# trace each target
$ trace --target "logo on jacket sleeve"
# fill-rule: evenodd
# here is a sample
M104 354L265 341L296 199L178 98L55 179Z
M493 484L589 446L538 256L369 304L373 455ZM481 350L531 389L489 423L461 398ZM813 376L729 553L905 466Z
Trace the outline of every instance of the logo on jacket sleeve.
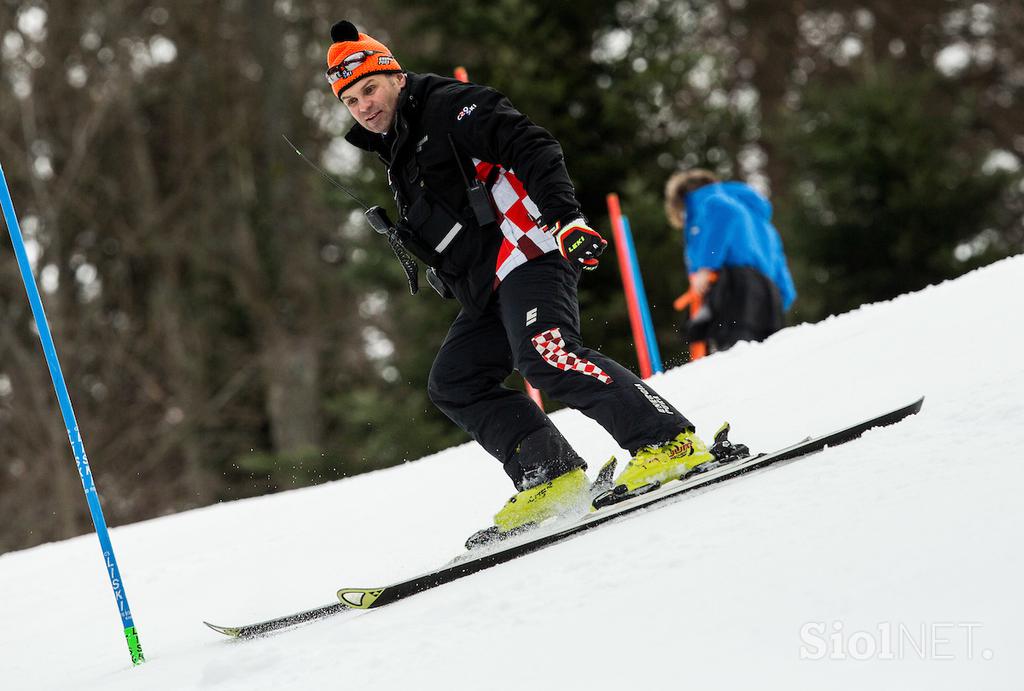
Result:
M456 117L457 121L461 121L465 117L469 115L476 109L477 105L474 103L469 106L463 107Z

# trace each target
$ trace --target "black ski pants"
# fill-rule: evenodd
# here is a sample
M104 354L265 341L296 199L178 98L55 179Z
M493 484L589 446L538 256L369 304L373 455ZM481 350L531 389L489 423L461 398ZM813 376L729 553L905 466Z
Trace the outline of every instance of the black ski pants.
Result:
M554 251L514 269L499 286L482 314L470 317L464 309L453 323L435 359L429 376L428 393L435 405L502 463L518 489L522 489L524 471L548 468L543 476L552 477L583 463L540 408L525 394L502 385L505 379L515 368L537 389L596 420L622 448L633 452L644 446L668 441L692 425L683 415L628 369L606 356L582 345L577 288L580 272Z

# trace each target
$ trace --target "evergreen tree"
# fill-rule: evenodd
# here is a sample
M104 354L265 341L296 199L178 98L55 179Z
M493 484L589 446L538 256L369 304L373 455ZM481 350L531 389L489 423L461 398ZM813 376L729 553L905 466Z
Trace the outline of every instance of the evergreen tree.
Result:
M909 75L885 67L864 81L840 87L819 85L809 89L786 134L786 149L793 168L791 206L783 224L788 230L788 245L802 289L799 316L810 320L911 291L951 277L995 258L982 252L965 261L957 249L990 229L1010 177L1001 172L982 173L986 152L972 145L972 93L947 90L933 74Z

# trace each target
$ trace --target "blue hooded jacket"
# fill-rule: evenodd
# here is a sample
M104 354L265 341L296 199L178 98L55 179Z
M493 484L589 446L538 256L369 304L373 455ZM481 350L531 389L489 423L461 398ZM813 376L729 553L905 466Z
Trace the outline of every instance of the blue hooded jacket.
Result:
M768 201L748 185L740 182L723 182L706 185L688 194L685 199L685 232L686 262L690 273L703 269L717 270L727 266L746 266L756 268L778 287L784 309L788 309L796 297L796 291L788 268L779 233L771 222L772 206Z

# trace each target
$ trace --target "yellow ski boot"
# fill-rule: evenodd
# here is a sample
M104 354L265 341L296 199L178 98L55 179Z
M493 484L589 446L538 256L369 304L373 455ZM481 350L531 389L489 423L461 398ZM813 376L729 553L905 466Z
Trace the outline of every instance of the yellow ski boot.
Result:
M620 492L633 491L639 488L656 483L662 484L668 481L686 476L702 465L715 460L702 440L691 430L685 430L673 439L661 445L644 447L640 449L613 483L616 487L625 486Z
M495 525L500 533L509 533L557 516L586 513L591 501L587 476L581 468L576 468L549 481L522 491L511 498L495 516Z

